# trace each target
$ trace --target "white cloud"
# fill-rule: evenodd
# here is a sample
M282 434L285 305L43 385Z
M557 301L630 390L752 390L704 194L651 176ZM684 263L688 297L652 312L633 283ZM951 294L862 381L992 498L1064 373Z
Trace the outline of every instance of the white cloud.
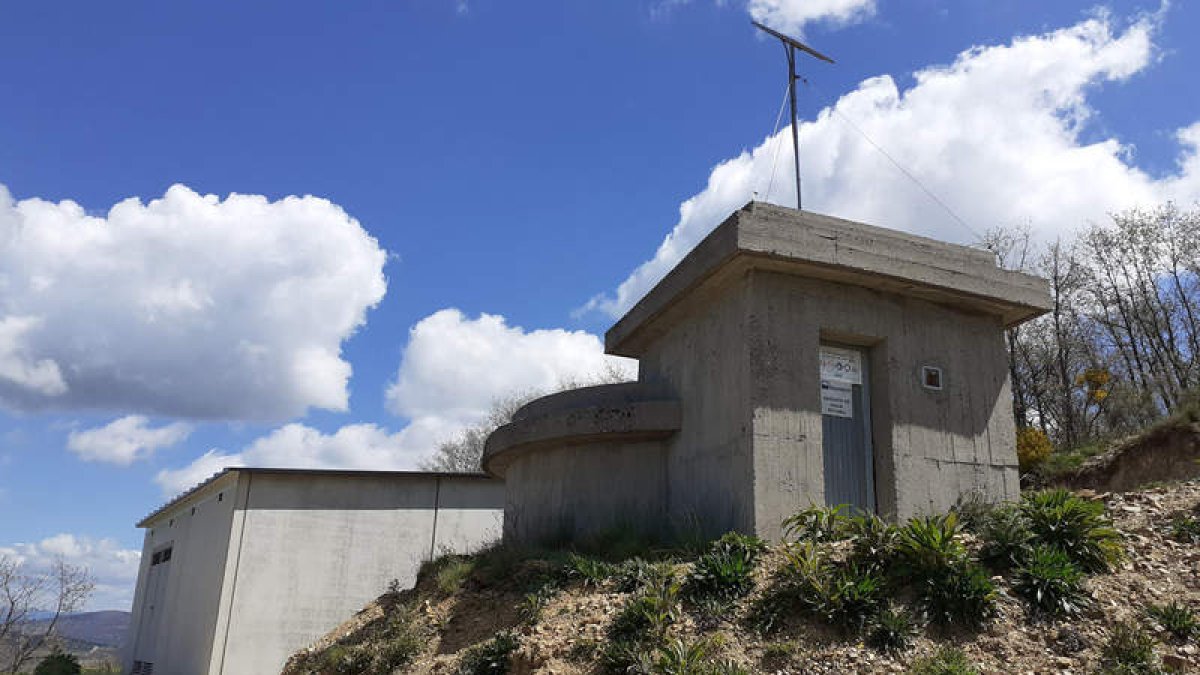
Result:
M466 426L484 419L494 401L514 393L546 391L558 388L564 382L586 381L615 369L631 379L636 377L636 365L632 360L606 356L599 337L583 331L531 330L508 325L504 317L484 314L473 320L454 309L443 309L421 320L412 328L397 375L387 392L388 407L396 414L408 418L407 426L394 433L372 424L346 425L331 435L301 424L286 425L235 453L212 449L184 468L161 471L155 479L166 494L175 494L197 484L225 467L238 466L396 470L415 470L435 449L439 443Z
M474 422L484 417L494 401L515 392L545 391L557 388L563 381L586 380L614 367L621 369L632 378L636 376L636 364L629 360L604 355L602 341L586 331L530 330L508 325L503 316L484 314L471 320L455 309L444 309L425 318L413 327L396 378L387 391L388 407L396 414L434 426L455 427Z
M96 461L128 466L137 460L146 459L159 449L178 444L190 434L190 426L183 423L174 423L158 427L150 427L146 416L132 415L117 419L105 426L81 431L69 432L67 445L68 449L86 461Z
M854 130L847 118L903 165L977 232L999 225L1029 222L1044 238L1066 233L1087 222L1103 221L1108 212L1172 199L1187 204L1200 197L1200 122L1177 132L1181 152L1176 173L1156 179L1132 163L1133 149L1110 137L1085 143L1081 131L1096 114L1087 95L1103 83L1123 81L1145 70L1155 59L1153 39L1157 18L1144 18L1119 32L1110 16L1102 14L1070 27L1037 36L1017 38L1009 45L969 49L948 66L929 67L916 73L914 86L902 91L890 76L870 78L800 128L805 209L958 242L973 243L977 236L952 218ZM795 206L789 127L713 169L705 189L680 205L680 218L654 255L631 273L612 294L595 295L583 308L618 316L629 308L726 216L759 193L759 199Z
M87 568L96 581L95 591L84 609L89 610L129 610L132 605L132 599L137 577L140 551L122 548L116 540L105 538L100 539L63 533L32 543L17 543L7 546L0 545L0 556L7 556L21 563L25 571L32 574L47 573L60 556L67 563Z
M802 35L806 25L820 22L835 26L843 26L859 22L872 17L876 10L875 0L749 0L748 10L754 19L773 28L784 32Z
M56 396L65 392L67 388L57 364L51 359L32 360L27 356L28 349L24 341L25 335L40 326L42 320L32 317L10 316L0 319L0 380L44 396Z
M421 429L411 425L394 434L374 424L354 424L341 427L335 433L327 434L306 425L293 423L277 429L235 453L210 450L187 466L176 470L160 470L155 479L166 495L174 495L199 483L225 468L247 466L279 468L325 468L379 470L414 470L433 446Z
M193 418L281 419L303 414L308 408L346 409L351 366L340 356L341 345L385 294L384 252L367 232L337 205L315 197L289 197L275 201L256 195L204 196L177 184L162 197L145 204L134 198L120 202L102 216L88 215L79 204L28 199L15 202L0 184L0 405L23 410L95 408Z

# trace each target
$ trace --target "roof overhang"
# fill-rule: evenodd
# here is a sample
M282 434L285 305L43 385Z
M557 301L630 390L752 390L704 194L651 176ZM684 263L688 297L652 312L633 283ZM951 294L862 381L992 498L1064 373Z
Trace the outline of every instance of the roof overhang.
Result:
M753 201L731 215L712 232L605 334L607 353L635 358L690 310L690 304L706 296L706 292L755 268L856 286L922 299L971 313L994 315L1008 328L1046 313L1052 307L1047 282L1039 277L998 268L993 252L930 239L861 223Z

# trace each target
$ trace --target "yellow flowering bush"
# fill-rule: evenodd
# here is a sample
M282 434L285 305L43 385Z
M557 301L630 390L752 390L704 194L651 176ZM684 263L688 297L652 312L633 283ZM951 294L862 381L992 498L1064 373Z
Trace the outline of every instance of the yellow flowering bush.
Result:
M1045 460L1051 453L1053 449L1052 443L1043 431L1035 427L1025 427L1018 430L1017 437L1017 452L1020 470L1023 474L1030 471Z

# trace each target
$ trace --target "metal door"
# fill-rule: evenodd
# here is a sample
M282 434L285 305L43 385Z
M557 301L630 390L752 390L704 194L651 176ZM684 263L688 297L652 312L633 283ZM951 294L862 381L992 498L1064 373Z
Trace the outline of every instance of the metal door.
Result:
M874 462L870 431L869 378L866 350L844 346L821 344L820 349L820 377L824 470L825 501L828 506L847 504L859 511L874 512L876 508L874 478Z

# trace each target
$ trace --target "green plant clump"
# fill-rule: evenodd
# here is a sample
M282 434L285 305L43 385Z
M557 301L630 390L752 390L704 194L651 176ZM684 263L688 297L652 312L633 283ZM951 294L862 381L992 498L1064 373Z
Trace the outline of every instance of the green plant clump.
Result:
M927 619L941 625L959 625L973 628L979 626L995 614L997 591L987 572L980 566L964 558L951 563L938 574L924 577L915 588L918 601Z
M585 586L598 587L617 574L617 569L614 565L598 559L571 553L567 560L567 573L570 578L580 580Z
M680 614L679 605L680 584L673 580L662 580L648 585L639 593L629 598L610 626L608 632L610 639L616 642L659 643L664 639L668 628L678 620Z
M1089 597L1082 585L1084 574L1062 550L1044 545L1038 545L1031 550L1025 563L1017 569L1013 584L1013 590L1028 602L1035 616L1072 616L1078 614L1087 604Z
M1171 635L1175 640L1186 641L1200 634L1200 622L1191 608L1177 601L1166 604L1149 604L1146 608L1147 615Z
M1105 514L1104 506L1101 502L1084 499L1064 489L1055 489L1033 493L1024 497L1021 507L1037 542L1059 548L1076 564L1087 573L1106 572L1122 557L1121 537Z
M1154 651L1154 639L1142 628L1134 622L1119 622L1110 630L1108 639L1101 651L1101 667L1100 672L1106 675L1153 675L1161 672Z
M766 548L766 543L759 538L731 532L714 541L709 550L696 560L685 584L686 595L694 601L710 598L731 599L742 597L754 589L753 572L758 558Z
M1033 543L1034 535L1024 514L1015 506L1008 505L997 508L980 528L979 532L982 542L978 555L981 562L992 570L1003 571L1020 566L1024 563Z
M625 561L618 566L614 575L617 583L617 589L622 592L635 592L653 583L661 583L675 580L675 568L670 562L650 562L638 556Z
M845 529L847 504L830 507L811 506L785 519L782 524L786 536L801 542L824 542L840 540L845 536Z
M942 646L934 655L918 659L914 661L908 672L912 675L979 675L979 671L970 661L966 654L959 648L947 646Z
M876 615L871 623L866 642L869 646L884 652L896 654L908 650L918 632L918 626L911 616L905 611L891 608L885 608Z
M56 650L40 661L33 671L34 675L79 675L82 671L81 665L75 656Z
M458 671L458 675L504 675L510 671L512 653L519 647L518 635L511 631L502 631L486 642L469 649L462 659Z
M431 564L435 566L435 583L438 589L443 593L451 595L457 592L471 575L475 568L475 561L471 558L465 556L451 555L442 557Z
M897 556L897 546L899 539L899 529L874 514L866 514L853 516L845 523L845 530L852 543L850 560L865 569L877 572L885 578L889 575Z

